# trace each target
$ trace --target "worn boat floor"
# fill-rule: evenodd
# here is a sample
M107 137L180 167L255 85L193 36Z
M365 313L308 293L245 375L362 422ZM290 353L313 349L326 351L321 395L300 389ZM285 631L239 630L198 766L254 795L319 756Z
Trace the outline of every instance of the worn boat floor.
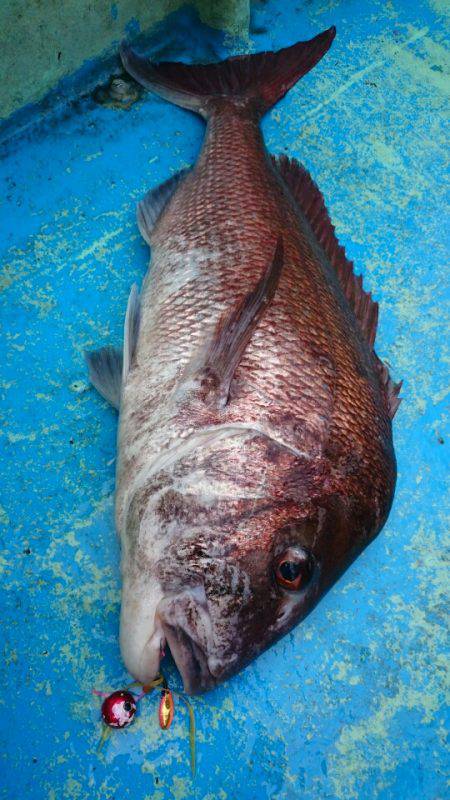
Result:
M445 246L443 240L445 149L442 112L446 98L443 1L358 3L316 2L294 4L272 1L256 4L250 42L214 39L218 56L237 48L276 49L336 23L338 34L330 54L270 114L263 125L269 150L294 155L306 163L325 195L339 235L380 304L379 354L390 362L394 379L404 378L403 403L394 422L399 474L396 501L386 529L302 625L230 682L194 702L198 726L198 772L194 783L189 772L187 716L179 703L171 730L162 733L157 724L156 698L148 698L135 725L112 736L99 755L96 750L101 730L91 689L121 688L127 680L118 650L119 574L113 512L116 415L87 384L82 349L120 343L129 286L143 277L149 255L135 224L135 204L145 191L195 159L202 137L202 121L149 95L124 112L86 99L10 144L1 165L3 234L1 242L2 319L1 392L1 492L3 668L2 781L7 799L84 800L118 798L231 800L444 799L444 533L448 527L445 476L450 441L446 421L449 364L445 359ZM176 669L168 662L167 677L177 686Z

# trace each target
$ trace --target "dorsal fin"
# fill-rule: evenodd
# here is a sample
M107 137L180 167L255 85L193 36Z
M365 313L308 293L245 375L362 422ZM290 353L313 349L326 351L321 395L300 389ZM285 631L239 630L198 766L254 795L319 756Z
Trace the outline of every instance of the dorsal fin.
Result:
M307 219L317 239L335 270L344 293L354 313L363 334L371 347L373 347L376 335L378 318L378 304L373 300L370 292L366 292L362 286L362 276L355 274L353 264L346 256L344 249L339 243L321 192L306 169L295 159L290 159L282 154L279 158L272 157L272 161ZM398 395L403 382L395 384L390 377L388 367L376 356L376 361L390 416L392 419L401 401Z
M273 162L305 215L318 241L321 245L336 272L345 295L352 308L367 341L373 346L376 335L378 316L378 304L372 300L371 294L362 288L362 277L354 274L353 263L346 256L344 248L340 245L320 191L308 172L299 162L284 155L277 158L272 157Z

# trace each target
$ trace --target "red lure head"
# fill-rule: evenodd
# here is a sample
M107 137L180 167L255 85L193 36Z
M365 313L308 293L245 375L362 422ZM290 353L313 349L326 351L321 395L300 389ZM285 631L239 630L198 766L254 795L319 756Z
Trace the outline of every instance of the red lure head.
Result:
M137 708L137 703L154 689L160 686L161 696L158 712L159 723L162 730L167 730L173 721L174 713L174 703L173 694L169 689L163 676L159 675L149 684L143 685L141 693L137 696L126 690L118 690L108 695L100 691L94 689L93 694L104 698L102 703L101 712L104 723L102 735L98 747L99 751L111 733L110 728L125 728L133 721ZM190 757L192 774L195 775L195 721L193 708L187 699L175 692L183 701L188 709L189 718Z
M130 692L121 690L114 692L105 698L102 704L101 711L103 720L108 726L116 728L123 728L129 725L133 721L137 708L136 699Z

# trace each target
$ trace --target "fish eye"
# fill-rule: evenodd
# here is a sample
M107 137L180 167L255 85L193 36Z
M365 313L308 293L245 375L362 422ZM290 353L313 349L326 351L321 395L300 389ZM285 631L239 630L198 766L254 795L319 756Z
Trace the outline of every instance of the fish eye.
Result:
M314 570L314 561L311 555L302 550L289 549L277 560L275 568L275 577L278 585L285 589L292 591L299 591L304 589L310 583Z

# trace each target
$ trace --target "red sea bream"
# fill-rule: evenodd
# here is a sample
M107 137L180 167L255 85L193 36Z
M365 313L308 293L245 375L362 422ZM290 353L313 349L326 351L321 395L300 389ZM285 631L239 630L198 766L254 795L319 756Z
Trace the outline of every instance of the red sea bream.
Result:
M207 126L202 152L193 168L176 175L144 197L138 208L138 227L151 248L152 258L140 292L133 286L127 308L123 354L108 347L87 355L92 383L119 409L116 521L122 549L121 649L126 666L136 679L147 683L158 673L162 651L168 644L189 694L204 691L235 673L302 619L385 524L397 479L390 423L399 403L399 388L373 350L378 310L337 240L320 192L306 170L294 159L272 157L265 149L259 125L262 115L320 60L333 42L334 28L278 52L238 57L214 65L152 64L124 46L121 56L129 73L152 92L204 116Z

